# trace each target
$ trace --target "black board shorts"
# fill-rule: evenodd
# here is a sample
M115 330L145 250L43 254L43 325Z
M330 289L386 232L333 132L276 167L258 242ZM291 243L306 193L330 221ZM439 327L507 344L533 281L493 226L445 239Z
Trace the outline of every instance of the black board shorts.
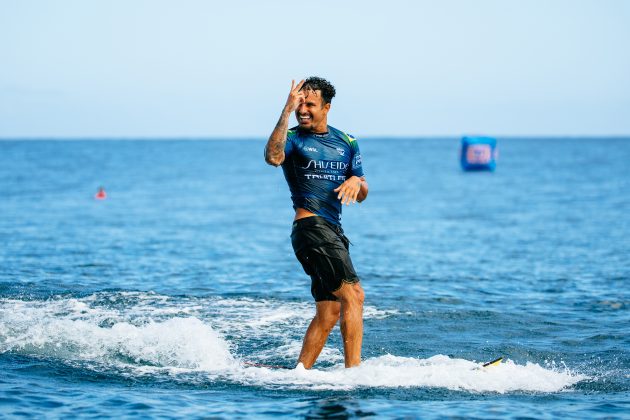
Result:
M349 253L350 242L343 232L340 226L333 225L321 217L317 216L312 216L294 221L291 236L292 245L296 256L307 275L311 276L311 293L316 302L323 301L336 301L340 300L332 293L341 288L343 283L358 283L359 279L354 269Z

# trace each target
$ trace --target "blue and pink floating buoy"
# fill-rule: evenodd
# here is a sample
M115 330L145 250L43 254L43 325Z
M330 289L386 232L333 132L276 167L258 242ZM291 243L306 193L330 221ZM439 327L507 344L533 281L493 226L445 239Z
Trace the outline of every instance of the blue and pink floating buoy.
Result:
M484 171L482 170L493 171L496 167L496 162L498 155L497 142L495 138L489 137L472 137L464 136L461 142L460 161L463 171Z

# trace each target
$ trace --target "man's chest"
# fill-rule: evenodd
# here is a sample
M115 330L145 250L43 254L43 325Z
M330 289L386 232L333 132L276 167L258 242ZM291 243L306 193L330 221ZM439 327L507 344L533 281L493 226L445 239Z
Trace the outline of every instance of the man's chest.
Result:
M310 139L299 141L296 153L296 158L298 166L305 171L309 171L340 174L345 174L349 167L351 160L351 149L347 143L333 140L323 139L314 140Z

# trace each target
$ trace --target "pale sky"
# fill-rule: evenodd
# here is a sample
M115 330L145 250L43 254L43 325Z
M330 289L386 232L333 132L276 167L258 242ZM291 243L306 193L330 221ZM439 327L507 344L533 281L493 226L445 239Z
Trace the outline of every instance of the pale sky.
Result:
M274 127L293 80L316 74L330 80L338 89L329 116L329 124L359 136L458 136L464 134L531 136L538 135L569 136L630 135L630 0L560 0L320 1L300 2L291 1L99 0L0 0L0 138L31 137L266 137Z

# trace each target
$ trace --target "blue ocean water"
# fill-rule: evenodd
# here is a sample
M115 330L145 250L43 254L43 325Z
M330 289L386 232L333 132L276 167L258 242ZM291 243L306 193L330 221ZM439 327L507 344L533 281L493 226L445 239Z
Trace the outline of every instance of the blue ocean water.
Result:
M289 240L292 215L289 193L280 170L266 165L262 157L263 141L0 141L0 416L159 417L442 417L630 418L630 139L499 139L500 159L495 173L463 173L459 168L457 139L380 139L359 140L371 194L363 204L344 208L343 225L354 245L350 251L366 292L364 362L360 368L344 370L340 334L337 326L313 371L265 369L244 363L294 364L313 308L308 279L293 256ZM480 363L504 355L504 364L480 369ZM106 200L93 199L99 185L109 193Z

